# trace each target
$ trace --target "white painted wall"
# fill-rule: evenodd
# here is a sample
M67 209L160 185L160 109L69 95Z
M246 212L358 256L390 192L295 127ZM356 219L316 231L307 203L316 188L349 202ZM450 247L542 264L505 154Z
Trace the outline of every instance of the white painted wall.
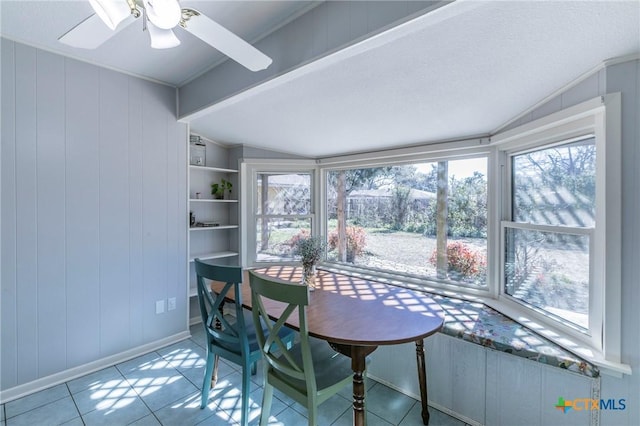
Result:
M1 383L3 394L9 389L187 331L186 266L186 126L175 121L175 89L128 76L2 39L1 252ZM177 297L177 310L155 315L155 300Z

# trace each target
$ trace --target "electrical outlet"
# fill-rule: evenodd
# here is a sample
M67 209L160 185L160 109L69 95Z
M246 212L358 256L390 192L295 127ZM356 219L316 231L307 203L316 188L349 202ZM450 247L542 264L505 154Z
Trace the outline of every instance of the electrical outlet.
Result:
M171 311L176 309L176 298L174 297L168 299L168 311Z
M164 300L160 300L156 301L156 314L160 314L164 313L165 309L165 304Z

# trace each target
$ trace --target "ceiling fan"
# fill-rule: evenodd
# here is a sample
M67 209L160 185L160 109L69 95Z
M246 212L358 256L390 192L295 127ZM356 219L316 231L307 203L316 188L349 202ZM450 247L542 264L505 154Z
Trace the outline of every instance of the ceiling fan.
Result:
M176 47L181 43L172 30L178 27L192 34L252 71L259 71L265 69L272 63L272 59L235 34L193 8L182 8L177 0L88 0L96 13L80 23L59 38L60 42L76 48L94 49L142 16L143 20L143 29L149 33L152 48L161 49Z

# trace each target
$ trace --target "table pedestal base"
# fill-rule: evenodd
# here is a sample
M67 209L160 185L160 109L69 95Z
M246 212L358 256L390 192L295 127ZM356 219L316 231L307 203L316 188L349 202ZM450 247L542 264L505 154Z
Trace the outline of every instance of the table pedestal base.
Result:
M427 388L426 371L424 351L424 344L423 339L416 341L416 357L418 373L420 393L421 399L422 409L421 413L424 425L428 425L429 423L428 399Z
M353 425L365 425L365 420L366 416L364 399L365 394L364 373L366 366L366 348L361 346L352 346L351 348L352 370L354 371L353 380Z
M364 373L366 366L366 356L373 352L377 347L371 346L344 345L342 344L330 343L330 346L343 355L349 356L352 360L353 380L353 424L356 426L364 426L366 414L365 409L365 397ZM426 365L424 351L424 341L422 339L415 341L416 347L416 356L418 375L422 409L421 414L424 425L428 425L429 421L428 401L426 371Z

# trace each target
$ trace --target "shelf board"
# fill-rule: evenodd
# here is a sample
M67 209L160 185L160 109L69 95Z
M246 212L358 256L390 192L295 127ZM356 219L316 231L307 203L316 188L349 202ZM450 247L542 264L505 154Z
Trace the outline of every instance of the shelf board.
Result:
M231 229L237 229L239 225L221 225L219 226L199 227L189 227L190 231L200 231L210 230Z
M226 251L223 251L219 252L205 253L200 255L190 256L189 262L193 262L195 258L198 258L202 260L207 260L221 258L229 257L238 256L238 252Z
M193 165L189 165L190 170L199 170L212 172L231 173L238 173L238 170L232 169L221 168L217 167L203 166Z
M192 198L188 200L191 202L204 202L223 203L237 203L238 201L239 200L219 199L196 199Z
M193 287L190 286L189 289L189 297L192 297L197 296L197 288L195 286Z

